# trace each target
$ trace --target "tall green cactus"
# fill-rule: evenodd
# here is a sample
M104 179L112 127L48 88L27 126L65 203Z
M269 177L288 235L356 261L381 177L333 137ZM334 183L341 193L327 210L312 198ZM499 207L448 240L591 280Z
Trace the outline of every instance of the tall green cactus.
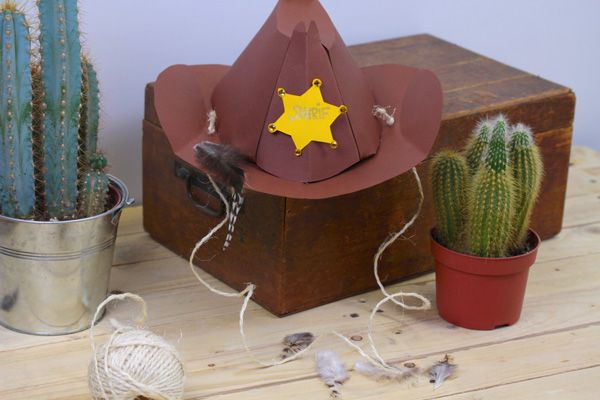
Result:
M508 124L505 119L501 117L495 121L488 149L481 167L475 175L468 195L467 208L468 219L466 233L467 247L476 255L484 257L503 257L507 255L511 241L511 236L513 229L514 203L514 184L508 156L507 139Z
M75 218L77 213L78 175L78 137L81 101L82 74L81 59L81 48L78 21L77 0L38 0L40 24L40 48L42 59L42 78L44 90L43 141L44 163L44 193L47 211L50 218L63 220Z
M462 234L464 229L468 171L467 164L464 157L457 153L452 151L442 151L433 158L431 164L431 180L433 188L433 196L437 220L438 222L436 232L438 240L444 245L449 246L458 247L462 239Z
M518 124L513 130L509 144L510 154L510 158L513 166L512 171L516 185L515 196L515 241L514 246L519 247L526 239L532 212L540 190L543 172L542 161L539 150L533 141L533 137L530 129L526 126L522 124Z
M100 115L99 96L99 85L97 75L93 65L87 57L82 57L82 103L80 119L80 131L79 129L81 163L84 169L90 166L90 161L92 156L97 153L97 145Z
M34 171L32 151L32 119L31 115L32 87L30 61L31 41L28 24L23 13L19 11L13 2L5 2L0 9L2 19L0 23L0 139L0 208L3 215L15 218L28 219L33 217L35 203L34 184Z
M106 209L109 187L109 180L105 171L107 164L106 158L102 155L97 154L90 156L90 170L84 174L80 196L79 216L84 217L91 217L103 213Z
M481 164L489 143L491 131L493 127L490 121L486 119L478 123L466 146L465 154L467 163L471 176L475 175Z
M521 123L511 128L503 115L491 121L487 120L478 124L471 137L463 155L445 149L433 157L431 165L431 182L433 190L434 204L437 219L436 238L441 244L453 250L483 257L503 257L521 252L525 247L532 211L540 190L543 171L543 163L530 129Z

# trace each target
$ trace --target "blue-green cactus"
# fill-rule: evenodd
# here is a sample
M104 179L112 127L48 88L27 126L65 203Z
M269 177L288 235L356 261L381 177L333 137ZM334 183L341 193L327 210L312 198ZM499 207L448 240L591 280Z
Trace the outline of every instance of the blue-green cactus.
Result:
M109 190L109 179L105 171L107 164L106 158L102 155L96 154L91 156L90 161L90 170L84 174L80 195L79 215L82 217L91 217L103 213L106 209Z
M78 19L77 0L38 0L40 27L40 46L42 65L42 78L44 93L43 140L44 166L44 194L48 217L55 219L73 219L77 213L78 173L78 136L80 116L82 80L81 49Z
M25 17L11 1L2 5L1 11L0 43L1 47L0 56L0 206L3 215L15 218L28 219L33 216L35 203L35 187L32 148L32 87L30 63L31 40L27 23Z
M82 164L84 167L89 167L90 160L93 155L97 153L97 146L100 115L99 94L99 85L97 75L93 65L86 56L82 58L82 70L83 74L82 85L82 103L80 121L80 141Z
M91 168L91 157L96 154L99 122L99 99L98 80L93 66L86 58L82 59L78 19L77 0L38 0L40 27L40 46L41 61L31 57L32 45L26 19L12 0L6 0L0 7L0 109L0 212L4 215L23 219L35 217L54 220L67 220L77 218L82 212L78 208L86 199L92 186L99 203L105 204L108 180L102 168ZM103 200L98 196L104 192Z

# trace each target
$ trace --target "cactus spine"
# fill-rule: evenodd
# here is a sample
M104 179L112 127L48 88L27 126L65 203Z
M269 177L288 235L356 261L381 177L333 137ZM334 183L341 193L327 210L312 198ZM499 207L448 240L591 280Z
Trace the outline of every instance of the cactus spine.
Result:
M480 166L488 146L492 127L491 123L487 120L482 120L477 126L467 144L465 153L466 157L466 160L471 176L475 175Z
M80 202L79 215L82 217L89 217L103 213L106 209L109 187L109 181L108 177L104 171L107 165L105 157L101 155L92 155L90 159L90 170L84 176L80 196Z
M92 64L87 57L83 57L82 62L82 102L80 124L80 133L79 131L81 154L81 162L84 168L89 167L91 157L97 153L97 147L99 124L100 115L99 110L99 86L96 72Z
M33 96L32 107L32 127L33 149L33 159L35 170L36 210L36 218L41 219L45 216L44 186L43 161L43 117L44 113L43 106L44 102L43 93L43 88L41 72L41 66L38 61L31 64L32 74L32 92Z
M34 171L32 151L31 108L32 91L30 62L31 40L27 23L24 16L12 2L7 2L1 7L0 58L0 202L0 208L3 215L15 218L28 219L33 216L35 203L35 191Z
M468 170L466 160L459 154L452 151L442 151L433 158L431 166L431 179L433 187L434 201L437 219L437 233L438 239L442 244L447 245L460 243L465 221L465 212Z
M434 204L437 218L436 239L442 244L451 249L483 257L504 257L522 251L526 240L532 211L540 189L543 172L543 164L537 147L534 142L530 129L521 124L509 129L509 125L504 117L500 116L491 123L487 121L480 123L473 133L468 143L464 156L450 151L442 151L432 159L431 183L433 188ZM463 228L449 229L449 221ZM462 221L456 210L463 210ZM461 174L467 177L462 180Z
M514 211L513 199L514 195L512 173L508 160L507 135L507 123L503 118L499 118L495 123L486 155L484 161L474 177L468 196L467 214L469 215L466 234L469 249L476 255L484 257L503 257L507 255L511 240L512 226Z
M542 162L539 150L534 143L531 130L522 124L518 124L513 131L509 145L513 176L516 184L515 197L515 246L518 246L525 241L533 209L540 190L542 178Z
M42 77L44 93L43 138L44 168L44 193L48 216L55 219L71 219L76 216L77 206L78 137L81 101L82 74L81 59L81 48L78 25L77 0L38 0L41 33L40 40L40 47L42 59Z

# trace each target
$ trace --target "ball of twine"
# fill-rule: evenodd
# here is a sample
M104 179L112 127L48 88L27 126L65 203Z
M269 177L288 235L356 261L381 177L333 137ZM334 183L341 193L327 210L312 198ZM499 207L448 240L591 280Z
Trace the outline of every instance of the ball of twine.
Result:
M96 347L93 334L93 326L90 330L90 337L92 345L93 357L88 369L88 379L89 387L93 400L132 400L140 398L155 400L178 400L183 398L184 386L184 368L178 352L172 345L159 336L146 330L120 325L117 321L112 321L115 329L106 344ZM131 298L141 303L143 308L143 316L140 322L144 321L146 317L146 305L143 299L137 295L127 294L111 296L100 305L94 318L95 323L103 308L111 301Z

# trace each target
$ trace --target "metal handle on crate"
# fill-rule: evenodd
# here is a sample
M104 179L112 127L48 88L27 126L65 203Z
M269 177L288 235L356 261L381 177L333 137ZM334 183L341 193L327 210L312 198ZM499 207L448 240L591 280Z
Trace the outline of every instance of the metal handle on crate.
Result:
M180 178L185 179L186 183L186 189L187 195L196 208L197 208L207 215L216 218L225 215L226 207L212 186L207 176L206 175L196 171L192 171L183 165L176 163L175 168L175 175ZM214 209L210 207L208 202L203 203L197 199L193 192L194 188L218 200L219 202L219 209Z

